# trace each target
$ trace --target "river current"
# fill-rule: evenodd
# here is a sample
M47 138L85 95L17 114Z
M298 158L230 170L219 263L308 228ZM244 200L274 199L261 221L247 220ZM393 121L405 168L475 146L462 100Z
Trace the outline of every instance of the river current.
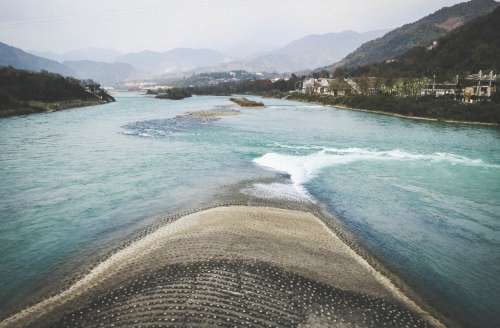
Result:
M230 103L228 97L194 97L180 101L161 100L135 93L120 93L116 103L51 113L0 119L0 313L3 317L13 305L27 298L47 280L62 278L61 267L77 270L79 257L107 247L128 233L141 228L154 216L200 206L214 198L223 189L247 181L238 193L273 199L323 204L359 242L436 309L467 327L500 327L500 138L500 130L496 128L417 121L276 99L258 99L268 106L264 109L240 109ZM184 115L201 111L218 115Z

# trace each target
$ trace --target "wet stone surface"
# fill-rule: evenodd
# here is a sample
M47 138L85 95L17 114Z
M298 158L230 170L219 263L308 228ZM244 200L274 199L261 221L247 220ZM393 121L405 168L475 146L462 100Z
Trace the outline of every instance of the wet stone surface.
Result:
M123 126L127 130L125 134L147 137L161 137L176 133L188 131L192 129L198 128L219 119L215 117L192 117L188 115L181 115L174 118L136 122Z
M163 137L178 133L187 132L192 130L201 128L221 119L224 116L238 115L240 111L238 111L226 106L219 106L211 110L194 112L189 112L172 118L151 120L135 122L122 126L126 130L124 134L145 137Z
M152 273L142 274L132 278L122 285L100 293L84 303L78 305L77 310L64 314L50 322L48 326L67 327L430 327L428 323L405 309L382 299L345 291L305 278L272 265L261 262L230 260L220 260L185 264L169 265Z
M66 289L20 312L0 323L0 327L421 327L433 327L436 321L426 313L392 291L364 266L345 244L311 213L270 207L219 204L209 209L189 211L165 218L156 225L149 227L100 262Z

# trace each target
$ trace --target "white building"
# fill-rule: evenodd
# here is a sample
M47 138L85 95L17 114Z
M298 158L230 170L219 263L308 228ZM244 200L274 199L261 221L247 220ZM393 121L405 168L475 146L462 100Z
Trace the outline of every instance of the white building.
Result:
M316 79L310 78L303 81L301 93L305 94L314 95L322 95L338 97L342 97L347 95L351 93L357 93L357 90L353 87L358 85L352 81L347 79L338 79L320 78Z
M304 80L302 88L302 93L306 94L329 95L334 95L330 89L330 83L335 80L333 79L321 78L317 79L312 78Z

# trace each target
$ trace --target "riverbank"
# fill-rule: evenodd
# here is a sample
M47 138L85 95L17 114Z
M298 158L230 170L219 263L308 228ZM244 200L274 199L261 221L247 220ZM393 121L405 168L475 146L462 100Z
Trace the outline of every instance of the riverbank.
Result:
M0 110L0 118L4 117L8 117L21 115L25 115L37 113L47 113L59 111L69 109L81 107L93 106L105 104L112 101L105 101L95 99L97 100L73 100L53 102L48 102L32 101L20 104L13 108L6 109Z
M337 108L342 109L363 112L377 114L414 120L450 123L459 124L480 125L485 126L498 127L500 124L496 123L473 122L467 121L452 120L433 118L414 116L399 114L392 113L376 110L372 110L356 108L346 106L342 105L331 105ZM316 104L321 104L320 102Z
M440 323L397 289L392 283L352 250L317 217L305 212L266 207L231 206L215 208L190 214L162 227L109 257L67 290L17 314L0 323L0 327L68 325L77 326L143 323L182 322L195 325L200 320L211 326L221 325L242 326L249 323L259 326L330 326L336 322L367 327L383 326L444 327Z
M36 113L49 112L78 107L90 106L103 104L116 101L111 95L97 83L91 80L81 81L73 78L47 72L35 72L15 69L11 67L0 67L0 117L6 117Z
M352 97L336 98L328 96L311 96L300 94L291 94L286 99L337 107L338 108L364 112L384 115L415 120L464 124L480 125L487 126L500 126L500 104L488 103L490 104L478 104L466 105L448 101L441 101L433 99L428 99L417 101L404 98L388 97L361 97L363 96ZM469 120L463 120L446 117L444 114L454 117L463 115L471 118ZM417 115L422 110L432 112L433 117L424 115ZM378 108L386 108L386 105L390 107L391 111L381 110ZM368 104L374 108L363 108ZM404 113L397 112L404 111Z

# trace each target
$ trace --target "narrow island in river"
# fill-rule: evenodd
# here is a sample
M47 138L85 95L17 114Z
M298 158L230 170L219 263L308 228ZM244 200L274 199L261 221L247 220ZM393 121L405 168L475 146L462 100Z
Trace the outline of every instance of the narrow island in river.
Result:
M231 101L242 107L263 107L265 106L264 103L255 101L253 101L245 97L233 97L229 99Z
M147 90L147 94L154 95L159 99L181 100L192 96L191 92L188 91L190 90L178 88L170 88L168 89Z

